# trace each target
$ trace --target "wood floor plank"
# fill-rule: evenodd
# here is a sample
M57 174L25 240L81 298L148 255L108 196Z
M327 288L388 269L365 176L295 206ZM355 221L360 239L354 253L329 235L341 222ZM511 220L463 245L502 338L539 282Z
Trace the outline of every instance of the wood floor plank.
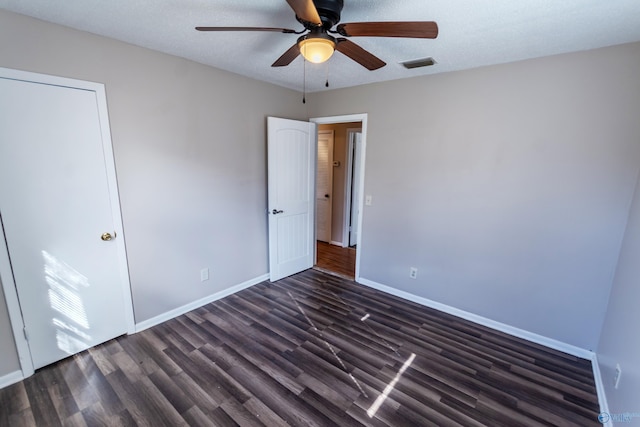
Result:
M92 389L99 399L99 403L109 416L117 417L126 409L119 396L115 392L95 361L91 352L86 352L81 367L87 381L87 388ZM115 362L110 359L110 363L115 364Z
M272 409L256 397L252 397L243 404L247 410L254 414L256 418L260 420L262 424L268 427L289 427L289 424L283 419Z
M118 370L106 376L107 380L114 391L119 397L135 424L141 424L139 425L150 424L155 418L155 414L151 413L147 414L148 408L145 407L140 399L139 392L128 380L122 371Z
M100 402L98 402L82 410L82 412L65 420L65 426L68 424L91 426L105 426L103 427L113 426L116 422L106 412Z
M164 350L174 361L182 366L185 373L207 393L218 405L231 396L229 393L219 387L215 381L215 376L207 369L210 364L201 357L192 358L175 347L170 347ZM200 352L198 356L202 354Z
M151 411L155 413L156 418L160 420L159 425L177 426L187 427L188 425L175 408L161 391L157 389L151 380L147 377L143 377L138 382L138 388L147 409L147 411Z
M166 372L160 370L149 375L149 378L155 386L167 399L172 406L181 414L188 412L194 405L194 403L191 399L176 383Z
M34 415L30 407L21 411L9 414L7 426L16 427L32 427L37 425Z
M363 424L351 417L343 410L311 389L306 389L300 394L300 398L329 418L336 426L355 427L361 427Z
M254 391L254 395L262 401L290 424L294 425L323 426L331 425L330 420L323 415L316 411L311 411L307 405L294 394L267 375L256 368L235 366L228 371L235 379L246 387L250 387Z
M42 380L47 386L47 390L54 406L59 419L62 421L70 417L79 412L78 407L72 394L63 377L61 376L59 371L50 370L42 372Z
M214 420L205 413L197 406L192 406L187 412L183 414L183 417L187 423L191 426L204 427L218 427L218 424L215 423Z
M84 416L82 412L79 412L63 420L64 427L88 427L93 424L87 424ZM95 425L104 425L105 420L97 419ZM112 426L118 425L112 422L109 424Z
M221 405L221 409L239 426L244 427L264 427L264 424L241 404L241 403L236 400L228 400Z
M192 403L196 406L204 413L208 413L214 411L219 405L206 390L205 390L188 375L184 371L170 378L175 382L177 387L181 389L189 398ZM190 408L187 412L191 412Z
M194 426L372 426L376 427L419 426L597 426L598 404L590 361L582 359L490 329L318 270L309 270L273 283L266 281L134 335L123 336L37 371L33 376L0 391L0 425L19 426L139 426L189 425Z
M166 355L163 350L164 350L170 345L163 340L157 337L153 330L146 330L136 335L138 339L135 344L138 349L146 355L149 360L153 360L156 369L147 369L147 372L152 373L158 371L163 371L168 375L175 375L182 372L182 368ZM143 363L148 360L146 358L142 358L141 362Z
M100 345L89 349L88 352L91 357L104 376L107 375L115 371L117 368L112 365L110 356L105 346Z
M488 396L481 394L478 399L478 403L476 407L483 415L490 419L498 425L508 427L512 426L525 427L541 427L550 425L542 420L528 417L516 410L517 404L513 405L509 404L503 400L496 400Z
M34 376L27 378L24 382L25 387L30 403L29 408L36 425L61 426L61 421L58 416L55 406L48 392L48 387L46 383L46 377L41 375L39 376Z
M130 382L133 383L138 379L149 375L159 368L157 366L153 361L154 366L147 369L148 364L145 364L145 359L153 360L144 356L140 359L137 352L131 352L127 351L127 348L131 349L136 347L131 345L132 343L127 340L127 342L122 344L125 351L116 354L112 356L115 363L121 372L123 372Z
M202 352L199 350L189 356L202 362L201 366L206 366L216 387L224 391L229 397L223 400L223 403L232 400L239 402L241 404L253 396L249 391L215 363Z

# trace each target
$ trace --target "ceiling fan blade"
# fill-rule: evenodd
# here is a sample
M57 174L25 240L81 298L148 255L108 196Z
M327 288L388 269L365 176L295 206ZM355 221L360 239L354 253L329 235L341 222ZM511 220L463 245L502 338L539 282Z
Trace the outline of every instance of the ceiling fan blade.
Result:
M387 64L369 52L351 41L340 37L337 41L336 50L337 50L371 71L384 67Z
M297 17L305 21L318 25L322 25L322 22L315 6L312 0L287 0L287 2L294 11Z
M296 33L296 31L294 30L282 28L262 27L204 27L198 26L200 27L195 27L196 30L201 31L265 31L285 33Z
M289 65L293 60L299 56L300 52L299 48L297 43L290 48L279 58L272 64L272 67L280 67Z
M371 22L349 23L341 24L337 26L337 32L345 37L356 36L391 37L414 38L436 38L438 34L438 26L436 22L430 21L415 21L413 22Z

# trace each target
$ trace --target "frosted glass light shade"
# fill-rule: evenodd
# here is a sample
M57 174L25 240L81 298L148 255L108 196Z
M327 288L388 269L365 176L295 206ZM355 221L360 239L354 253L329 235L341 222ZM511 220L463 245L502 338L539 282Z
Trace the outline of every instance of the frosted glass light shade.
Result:
M335 44L332 40L324 38L307 38L300 41L299 44L300 52L307 61L318 64L327 61L332 55L335 48Z

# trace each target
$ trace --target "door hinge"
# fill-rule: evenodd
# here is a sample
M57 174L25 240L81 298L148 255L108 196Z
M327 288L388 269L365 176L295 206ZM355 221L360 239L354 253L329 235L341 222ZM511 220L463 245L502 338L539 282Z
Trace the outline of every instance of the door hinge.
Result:
M27 341L29 341L29 336L28 331L26 327L24 327L23 330L24 336Z

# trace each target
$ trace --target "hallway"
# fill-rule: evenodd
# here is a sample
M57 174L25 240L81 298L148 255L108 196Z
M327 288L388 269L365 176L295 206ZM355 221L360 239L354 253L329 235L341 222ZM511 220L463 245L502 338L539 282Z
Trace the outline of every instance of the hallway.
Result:
M356 248L346 248L319 241L317 241L317 261L314 267L315 269L337 275L347 279L354 280L355 274Z

